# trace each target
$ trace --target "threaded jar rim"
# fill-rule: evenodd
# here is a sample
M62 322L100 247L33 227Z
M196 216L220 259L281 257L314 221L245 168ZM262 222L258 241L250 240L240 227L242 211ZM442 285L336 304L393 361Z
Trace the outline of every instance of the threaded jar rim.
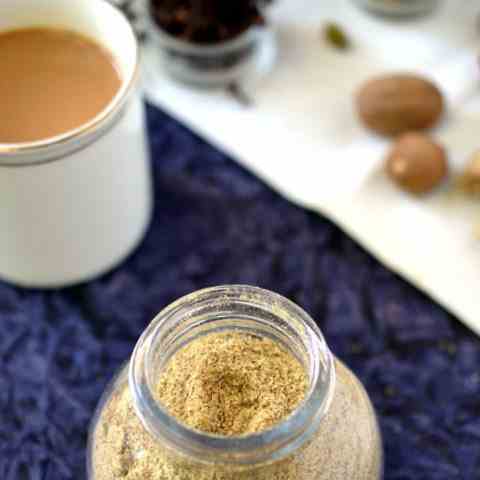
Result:
M290 455L308 441L317 430L331 403L335 387L335 370L333 357L318 327L308 314L294 303L275 293L251 286L233 285L205 289L183 297L167 307L156 316L138 341L132 356L129 369L129 385L135 410L142 423L152 436L171 450L202 463L215 463L241 466L273 462ZM215 331L235 331L267 336L280 342L303 362L309 378L309 385L305 399L287 418L270 429L256 434L229 437L210 434L191 429L176 419L155 399L154 390L158 372L175 351L194 339Z

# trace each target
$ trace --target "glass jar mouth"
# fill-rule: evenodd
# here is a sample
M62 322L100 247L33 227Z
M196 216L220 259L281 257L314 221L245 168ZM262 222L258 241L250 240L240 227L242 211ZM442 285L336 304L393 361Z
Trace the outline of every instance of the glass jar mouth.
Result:
M170 449L203 463L215 463L239 465L277 461L291 454L309 440L328 411L333 396L335 381L334 361L320 331L311 318L298 306L281 296L259 288L239 285L209 288L186 296L169 306L157 315L140 339L136 346L130 363L129 384L135 409L145 428ZM221 330L247 332L271 336L296 351L291 353L304 356L305 365L309 378L309 386L305 399L285 420L268 430L249 435L228 437L210 434L191 429L169 414L164 407L155 400L151 365L167 361L175 348L179 348L198 336Z
M105 108L89 121L78 127L55 136L36 141L13 143L0 143L0 167L17 167L21 168L60 160L67 154L80 150L95 140L108 130L116 118L120 116L131 94L135 91L140 77L141 55L139 44L133 27L119 10L106 0L96 0L104 4L105 8L109 9L110 13L121 18L134 47L134 67L129 75L123 78L120 88Z

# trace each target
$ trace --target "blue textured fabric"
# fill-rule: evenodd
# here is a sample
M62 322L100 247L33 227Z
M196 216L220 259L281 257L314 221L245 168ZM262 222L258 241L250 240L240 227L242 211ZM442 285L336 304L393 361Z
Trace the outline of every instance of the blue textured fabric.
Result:
M85 450L87 429L95 406L108 380L129 356L136 340L155 313L174 299L202 287L230 283L253 284L272 289L299 303L316 319L333 351L357 373L367 388L378 411L386 450L386 480L425 480L480 479L480 341L437 305L386 269L326 219L290 204L232 161L157 109L147 108L154 163L156 205L153 224L140 248L119 268L96 281L67 290L51 292L25 291L0 283L0 480L57 480L85 478Z

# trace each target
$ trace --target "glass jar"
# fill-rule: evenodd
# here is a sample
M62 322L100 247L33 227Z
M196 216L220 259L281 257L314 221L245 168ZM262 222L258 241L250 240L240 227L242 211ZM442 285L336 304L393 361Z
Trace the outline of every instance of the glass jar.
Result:
M260 26L255 24L235 38L216 44L209 45L197 44L178 39L165 31L156 24L151 14L148 14L147 20L149 35L153 47L160 63L159 67L171 77L184 83L202 87L221 87L249 77L259 70L270 69L275 57L275 37L268 24Z
M318 328L310 317L295 304L274 293L248 286L228 286L207 289L182 298L165 309L156 317L141 337L130 360L104 394L92 423L89 442L88 469L90 480L191 480L376 480L382 477L382 445L374 411L365 390L352 372L332 356ZM269 430L255 434L236 437L217 436L190 429L171 416L155 399L153 392L161 371L174 353L196 338L209 333L231 330L274 339L302 362L308 374L309 386L305 400L287 419Z
M440 2L440 0L353 0L362 7L374 13L386 16L403 17L420 15L424 15L434 10Z

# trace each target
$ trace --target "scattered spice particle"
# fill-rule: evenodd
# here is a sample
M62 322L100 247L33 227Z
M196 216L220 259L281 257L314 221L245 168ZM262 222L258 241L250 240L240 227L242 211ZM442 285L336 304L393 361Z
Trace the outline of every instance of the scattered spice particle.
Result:
M352 342L350 346L350 353L354 354L358 354L362 353L363 350L363 346L358 342Z
M237 83L230 83L226 88L226 92L235 100L242 106L249 107L253 105L252 99L248 96L243 88Z
M394 397L396 394L397 393L395 387L389 385L385 387L384 392L387 397Z
M325 25L323 31L324 37L328 44L337 49L342 50L347 50L351 48L351 41L341 26L336 23L330 22Z
M447 353L452 356L456 354L457 350L457 349L456 345L452 342L448 340L441 340L439 344L439 348Z

